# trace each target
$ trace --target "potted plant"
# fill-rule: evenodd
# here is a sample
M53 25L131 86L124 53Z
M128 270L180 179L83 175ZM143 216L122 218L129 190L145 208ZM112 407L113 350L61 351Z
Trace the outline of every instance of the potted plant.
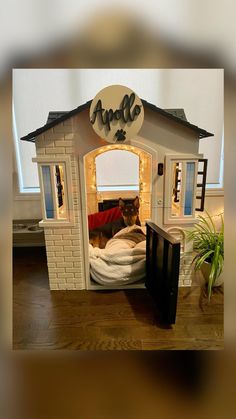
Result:
M187 232L187 240L193 240L193 249L197 253L193 260L195 271L201 269L205 280L208 284L208 297L210 301L212 287L221 285L223 282L223 277L222 272L224 261L224 223L222 215L220 215L221 225L218 230L212 216L206 211L207 217L199 216L199 222L195 226L193 230Z

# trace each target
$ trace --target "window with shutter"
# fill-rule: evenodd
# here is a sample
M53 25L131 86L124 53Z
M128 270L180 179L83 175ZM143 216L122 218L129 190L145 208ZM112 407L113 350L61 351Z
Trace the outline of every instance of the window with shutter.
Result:
M68 225L68 223L73 224L74 220L73 203L71 186L72 182L70 163L70 159L65 156L59 159L55 157L43 156L45 157L37 157L32 160L38 164L38 168L43 212L43 219L40 223L45 226L57 224L63 224Z
M164 220L165 224L173 224L177 222L180 223L188 223L191 221L195 220L196 215L195 214L196 200L201 200L199 210L204 207L205 186L206 180L206 166L205 159L202 158L202 155L182 155L167 155L166 158L165 183L164 216ZM196 194L197 188L201 188L201 193ZM202 165L199 169L200 162Z
M63 163L58 164L48 164L46 165L42 164L40 168L41 170L42 179L44 208L45 210L44 218L46 219L67 220L68 216L68 209L66 188L65 181L65 168Z

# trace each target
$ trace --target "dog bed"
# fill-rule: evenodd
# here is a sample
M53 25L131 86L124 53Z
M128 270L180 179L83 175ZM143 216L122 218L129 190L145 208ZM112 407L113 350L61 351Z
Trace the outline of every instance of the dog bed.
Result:
M105 249L100 249L89 244L89 249L90 269L91 277L98 283L104 285L112 285L110 286L129 284L139 281L145 277L146 247L146 240L141 227L136 225L129 227L127 227L118 232L112 239L107 242ZM138 234L140 240L136 240ZM142 234L144 238L140 238Z

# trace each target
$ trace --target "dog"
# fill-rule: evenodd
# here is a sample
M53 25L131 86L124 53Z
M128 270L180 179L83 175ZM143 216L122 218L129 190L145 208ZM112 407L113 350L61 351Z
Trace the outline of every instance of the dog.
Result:
M94 230L90 231L89 236L89 241L94 247L105 248L107 241L113 237L117 233L124 228L128 226L138 225L141 226L139 215L139 210L140 204L138 195L132 202L126 202L121 198L119 198L119 206L122 216L121 218L117 220L100 227Z
M119 207L122 214L123 219L125 226L131 226L135 224L141 226L141 224L139 218L139 209L140 205L139 198L137 195L136 198L130 203L125 203L120 197L119 200Z
M106 246L107 241L110 239L101 231L98 230L100 229L95 229L89 232L89 242L93 247L97 247L101 249L104 249Z

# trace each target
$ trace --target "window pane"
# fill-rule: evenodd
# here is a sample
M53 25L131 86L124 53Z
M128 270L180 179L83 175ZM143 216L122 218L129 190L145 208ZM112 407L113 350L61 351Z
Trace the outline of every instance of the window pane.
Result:
M181 198L182 178L182 163L180 162L173 162L172 167L172 188L171 209L171 216L176 217L180 217L181 215Z
M186 163L186 181L185 198L184 215L192 215L193 207L193 195L194 191L195 171L195 163L193 162L190 162Z
M96 177L97 189L98 191L111 190L139 190L139 156L129 151L125 150L110 150L112 151L107 151L97 156L95 161L96 163Z
M64 168L62 164L60 164L54 166L54 171L55 187L57 206L57 210L58 218L61 219L66 219L67 217L66 208L65 189Z
M51 181L50 166L42 166L42 172L44 191L44 200L45 204L46 218L54 218L54 210L53 201L52 188Z

